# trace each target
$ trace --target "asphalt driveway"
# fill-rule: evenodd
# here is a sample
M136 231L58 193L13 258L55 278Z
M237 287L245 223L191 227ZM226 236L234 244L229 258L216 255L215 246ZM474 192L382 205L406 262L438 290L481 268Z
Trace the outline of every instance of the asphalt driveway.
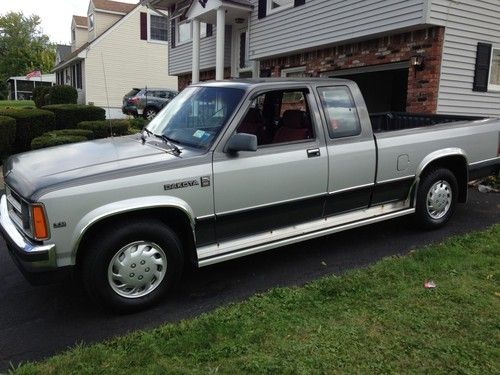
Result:
M183 278L181 286L159 306L151 310L128 316L114 316L100 310L90 302L78 287L70 283L38 287L32 287L23 278L8 255L4 242L0 239L0 372L5 371L11 363L15 366L21 361L38 360L64 350L78 343L91 343L125 333L132 330L154 327L166 322L172 322L195 316L230 302L239 301L252 295L279 286L299 285L322 276L368 265L386 256L406 253L414 248L440 241L450 236L484 228L500 221L500 194L483 194L471 190L469 204L459 205L455 217L449 225L437 231L425 232L414 229L410 218L397 219L286 247L265 253L197 270L190 270Z

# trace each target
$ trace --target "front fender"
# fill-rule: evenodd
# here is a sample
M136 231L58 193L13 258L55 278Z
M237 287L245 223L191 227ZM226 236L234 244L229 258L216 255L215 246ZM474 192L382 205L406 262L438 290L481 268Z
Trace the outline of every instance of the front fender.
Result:
M176 197L162 196L149 196L124 200L111 203L105 205L97 208L87 213L76 225L72 235L71 246L71 263L75 264L77 251L81 241L88 229L101 220L111 217L118 214L152 208L175 208L184 212L188 218L194 235L195 221L195 216L193 211L189 204L183 200Z

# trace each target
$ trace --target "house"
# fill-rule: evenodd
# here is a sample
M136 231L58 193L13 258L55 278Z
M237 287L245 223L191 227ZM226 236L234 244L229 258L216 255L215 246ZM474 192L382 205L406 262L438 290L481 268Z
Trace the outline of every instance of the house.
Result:
M180 89L194 81L235 77L295 77L302 76L341 77L355 80L362 89L370 112L397 111L500 116L500 2L473 0L369 0L361 1L327 0L142 0L151 8L160 7L169 9L171 14L169 32L169 74L178 76Z
M33 96L32 93L33 89L38 86L51 86L55 84L55 74L43 74L39 77L28 78L25 76L15 76L7 78L8 96L8 100L31 100Z
M115 118L123 117L121 110L123 96L133 88L150 86L177 89L177 78L168 74L168 15L165 10L148 8L140 4L130 4L107 0L90 0L86 17L76 15L72 17L71 28L71 51L65 58L58 62L53 71L56 75L57 84L66 84L75 87L78 92L78 102L82 104L92 104L106 108L108 117Z

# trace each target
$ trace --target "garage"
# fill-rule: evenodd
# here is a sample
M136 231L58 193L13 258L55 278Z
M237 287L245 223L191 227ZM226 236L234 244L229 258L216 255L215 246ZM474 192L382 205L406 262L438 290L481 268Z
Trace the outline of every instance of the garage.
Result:
M333 78L343 78L355 81L358 85L365 99L369 112L372 113L393 111L402 112L406 111L409 65L407 61L401 63L387 64L356 68L324 73L323 76Z

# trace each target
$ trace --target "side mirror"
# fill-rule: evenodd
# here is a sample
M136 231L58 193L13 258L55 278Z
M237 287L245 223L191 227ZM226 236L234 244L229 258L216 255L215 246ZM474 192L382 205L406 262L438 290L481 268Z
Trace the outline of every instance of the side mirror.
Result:
M255 135L244 133L237 133L232 135L228 142L227 147L228 152L248 151L257 151L257 138Z

